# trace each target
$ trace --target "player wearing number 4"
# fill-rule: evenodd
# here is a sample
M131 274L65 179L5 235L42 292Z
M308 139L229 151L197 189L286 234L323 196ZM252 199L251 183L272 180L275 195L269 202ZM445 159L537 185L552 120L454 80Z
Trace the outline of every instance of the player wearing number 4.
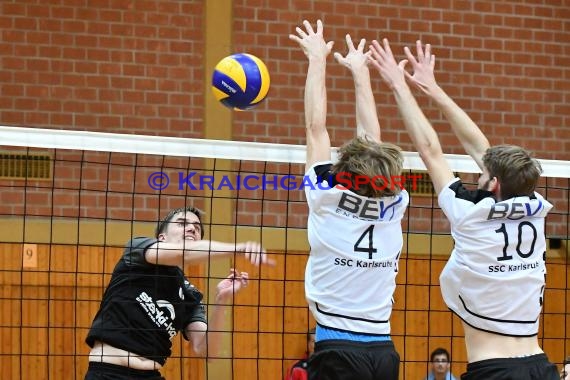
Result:
M319 19L316 32L308 21L303 21L304 28L296 28L297 35L290 35L301 47L309 61L304 98L307 146L306 175L312 181L314 190L306 187L306 196L309 208L308 235L311 250L306 270L305 289L311 311L317 322L315 351L308 363L309 380L344 379L372 380L376 379L393 380L398 379L399 357L390 338L390 319L398 260L403 243L401 221L409 201L407 192L397 187L387 188L381 183L351 184L350 189L337 185L335 178L340 172L346 177L373 178L380 175L390 179L401 174L403 160L400 149L394 145L381 141L379 124L367 64L369 54L363 52L365 39L355 48L350 36L346 37L348 52L346 56L335 53L335 59L351 71L355 87L357 136L341 148L338 163L331 163L331 144L326 127L327 100L325 83L326 61L334 43L324 41L322 23Z
M461 380L503 380L507 379L528 380L553 380L557 378L557 370L540 348L537 337L545 283L545 249L544 220L552 205L534 190L542 172L539 163L520 147L504 145L490 147L489 142L478 127L456 103L437 85L434 75L435 56L431 55L430 46L417 43L417 58L405 47L406 59L397 64L388 43L385 39L382 45L374 40L371 47L372 63L393 93L408 133L427 168L438 196L439 205L449 220L455 247L440 277L442 295L448 307L462 319L469 365ZM430 97L450 123L453 130L466 151L474 160L482 171L477 190L469 192L453 173L445 159L436 133L420 109L405 79ZM406 73L405 65L411 63L413 74Z

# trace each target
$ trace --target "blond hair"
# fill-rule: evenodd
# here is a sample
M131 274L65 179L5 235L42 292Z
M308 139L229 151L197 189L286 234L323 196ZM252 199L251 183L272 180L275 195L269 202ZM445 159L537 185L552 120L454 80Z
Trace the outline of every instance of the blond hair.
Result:
M332 170L334 174L347 173L352 186L347 187L352 191L360 195L373 198L378 198L397 195L401 190L400 186L395 186L391 183L387 186L386 181L392 182L394 178L400 176L403 168L403 157L400 148L394 144L382 142L379 143L364 137L358 137L351 140L340 148L339 153L339 161L333 165ZM370 182L363 184L355 182L357 177L364 177L370 179Z

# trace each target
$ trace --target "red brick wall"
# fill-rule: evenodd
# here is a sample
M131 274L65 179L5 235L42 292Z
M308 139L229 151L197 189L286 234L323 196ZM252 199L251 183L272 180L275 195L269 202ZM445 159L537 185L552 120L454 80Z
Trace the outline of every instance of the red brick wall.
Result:
M393 50L399 58L403 58L403 46L413 47L418 38L432 46L437 58L436 77L440 83L483 129L493 144L508 142L527 146L541 158L570 160L570 91L570 68L565 61L570 54L570 5L561 1L552 6L543 1L433 1L428 3L423 1L385 1L381 2L359 1L262 1L236 0L234 12L234 50L248 51L263 57L272 74L272 88L263 111L236 114L234 134L236 139L270 141L276 136L278 142L304 144L303 107L303 86L307 63L306 59L296 44L287 38L304 19L313 21L321 17L325 26L325 39L335 41L334 51L346 52L344 37L347 32L355 39L365 38L369 41L386 37L391 41ZM335 62L331 55L328 68L329 104L328 123L334 145L341 144L354 133L354 93L349 72ZM394 100L378 76L374 71L372 78L385 140L400 143L406 151L412 148L395 108ZM436 126L447 152L463 153L457 141L437 111L420 97L420 101Z
M306 59L288 36L303 19L322 18L325 24L325 37L336 42L335 51L345 52L344 35L349 32L354 38L389 38L397 54L402 58L402 46L413 45L417 37L432 44L437 56L437 79L482 127L494 144L506 141L525 144L544 158L566 159L570 157L569 107L570 69L564 60L570 55L570 8L568 4L544 5L544 1L433 1L429 7L423 1L411 1L407 6L395 0L380 3L364 1L261 1L235 0L234 5L233 51L249 51L265 61L272 75L272 85L267 102L255 111L235 113L234 139L304 144L302 101ZM98 0L86 3L68 0L1 2L0 7L1 46L0 53L0 123L10 125L198 137L202 135L204 72L203 62L204 48L203 22L204 1L167 0L129 1ZM329 124L335 146L352 136L354 108L352 83L346 69L339 66L331 57L329 68ZM412 149L394 107L394 101L375 73L373 81L385 138ZM436 111L427 107L449 151L460 152L455 139Z
M203 1L159 0L130 1L96 0L87 2L67 0L4 1L0 3L0 61L1 65L0 122L4 125L16 125L81 130L170 135L189 137L201 137L203 127L202 117L203 109Z

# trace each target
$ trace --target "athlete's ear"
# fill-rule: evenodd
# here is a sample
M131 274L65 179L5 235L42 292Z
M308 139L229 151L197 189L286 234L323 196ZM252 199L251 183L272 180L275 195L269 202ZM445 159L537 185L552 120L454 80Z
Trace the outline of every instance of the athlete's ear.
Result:
M161 241L165 241L166 239L166 238L165 234L162 233L158 235L157 240Z
M497 177L493 177L489 182L488 189L488 191L490 191L500 198L500 183Z

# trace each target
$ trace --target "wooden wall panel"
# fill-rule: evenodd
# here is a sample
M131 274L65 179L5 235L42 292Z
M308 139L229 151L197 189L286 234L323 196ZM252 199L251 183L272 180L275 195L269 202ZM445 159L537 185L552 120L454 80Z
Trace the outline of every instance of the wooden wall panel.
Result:
M122 252L120 248L77 246L38 246L38 269L21 269L21 244L2 244L0 248L4 258L0 274L0 365L5 379L42 379L81 378L86 370L88 349L84 340L114 266ZM238 295L231 309L233 333L228 333L226 355L231 362L219 359L218 363L228 363L234 380L281 379L283 372L306 350L306 330L315 323L306 306L303 283L306 254L275 255L278 264L271 268L257 268L238 258L231 265L250 273L250 286ZM422 379L428 369L428 358L431 351L440 345L451 350L454 373L458 375L465 370L466 356L460 320L447 310L439 291L438 278L445 261L440 258L429 259L410 256L401 259L392 323L392 336L402 360L401 371L403 380ZM568 339L563 339L570 330L570 320L567 310L570 294L567 288L568 269L561 260L550 260L540 336L543 347L553 361L559 361L570 349ZM206 379L206 360L195 356L187 342L179 336L173 340L173 355L162 371L167 378ZM219 280L205 276L222 277L206 267L191 267L190 274L193 282L202 290L213 289Z
M51 379L82 378L88 366L87 356L89 349L84 340L100 302L104 289L110 278L110 274L122 252L121 248L114 248L55 245L51 246L38 245L38 269L21 269L21 244L2 244L0 248L6 258L3 262L0 272L1 295L0 308L0 365L5 379ZM182 353L180 340L173 341L173 357L162 370L169 378L180 378L183 372L187 379L204 380L204 360L188 357L179 360L182 354L188 355L189 351Z

